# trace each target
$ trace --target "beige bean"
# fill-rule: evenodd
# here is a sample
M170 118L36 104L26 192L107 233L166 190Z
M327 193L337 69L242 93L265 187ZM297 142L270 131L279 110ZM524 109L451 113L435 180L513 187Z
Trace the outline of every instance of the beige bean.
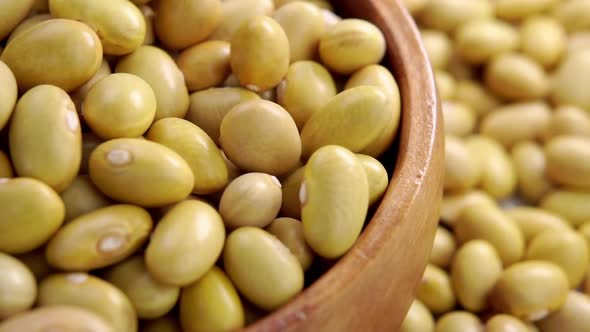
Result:
M497 19L486 19L484 20L473 20L462 25L458 28L455 36L456 42L455 46L460 57L467 62L471 64L483 64L492 58L503 53L516 50L519 44L519 35L517 29L508 23Z
M0 268L2 272L0 275L0 287L2 294L0 298L0 318L4 319L26 311L34 305L37 294L37 287L34 275L22 261L10 255L0 252Z
M384 195L389 183L389 176L386 169L380 161L372 157L366 155L360 154L356 154L356 156L365 171L367 177L369 188L369 206L371 206L379 202L379 201Z
M338 146L331 145L320 148L312 155L305 167L300 193L300 197L302 209L301 218L303 225L303 230L306 241L315 252L325 258L332 259L344 255L353 245L360 234L368 211L369 196L368 179L361 163L350 151ZM338 185L346 182L346 186Z
M590 193L581 191L555 190L544 196L540 203L540 207L553 212L559 215L568 221L572 226L577 227L590 219L590 204L587 203L590 201Z
M319 47L319 54L324 65L334 72L345 75L361 69L368 65L380 63L384 56L386 51L385 38L381 30L371 22L353 18L348 18L340 21L326 31L320 40Z
M213 266L220 256L224 245L226 232L220 215L212 206L201 201L193 200L187 200L179 203L169 210L156 226L146 250L144 259L148 270L155 279L163 283L171 285L186 286L194 282L204 275ZM187 256L193 257L193 260L185 260Z
M567 37L566 53L569 54L585 49L590 48L590 31L579 31L569 34Z
M0 327L0 332L15 332L19 331L36 332L42 332L54 330L57 325L63 331L67 332L76 331L111 332L115 331L112 325L98 315L75 306L56 305L56 306L37 308L26 312L20 315L16 315L1 322Z
M139 9L144 17L146 28L145 36L142 45L150 45L154 44L155 40L154 23L153 23L155 15L154 10L150 6L146 5L139 5ZM142 0L137 0L140 1Z
M480 132L481 134L492 138L508 148L521 141L533 140L540 138L550 124L551 112L548 104L544 102L538 102L516 103L503 106L486 115L483 119L480 125Z
M570 0L566 1L562 1L553 11L553 14L566 29L569 32L581 31L590 27L590 2L583 0Z
M301 221L291 218L276 218L266 229L267 231L277 237L291 252L299 261L304 271L305 271L309 268L313 261L314 253L305 241L302 224Z
M19 1L7 1L3 2L0 6L0 40L3 40L27 15L32 8L35 2L34 0L24 0Z
M456 300L449 275L443 270L433 265L429 264L426 268L423 277L416 294L416 298L422 302L433 314L443 314L453 309L456 303Z
M204 40L216 30L221 21L221 0L197 0L189 1L161 0L156 2L154 9L157 13L154 20L154 27L160 42L168 48L175 49L183 49L196 44Z
M281 205L282 197L281 184L277 178L268 174L262 173L252 172L240 176L230 183L223 192L219 205L219 211L227 228L232 229L247 226L251 226L263 228L270 224L278 215Z
M531 16L524 21L520 28L521 51L545 67L551 67L559 61L565 50L566 44L566 32L562 25L555 19L549 16Z
M273 18L266 16L256 16L248 20L236 30L230 41L231 46L230 59L231 68L234 74L242 86L256 92L263 92L273 88L280 83L283 78L287 73L290 61L290 50L288 38L283 28ZM271 66L267 65L272 62Z
M425 29L421 31L421 39L426 51L432 67L436 69L442 69L448 66L451 57L453 44L448 35L441 31Z
M564 305L557 311L541 321L537 322L537 326L544 332L577 331L586 331L590 330L590 296L574 291L571 291L568 295Z
M217 86L224 82L228 75L232 73L229 61L230 55L230 44L226 41L207 41L199 43L186 49L181 52L176 60L177 65L183 73L187 87L191 91L200 90Z
M479 190L474 190L466 193L445 195L443 198L441 209L441 221L452 228L453 228L460 214L464 208L472 204L475 204L479 202L483 202L489 204L494 204L495 200L487 193Z
M439 226L436 231L432 249L429 262L441 268L447 268L451 262L455 253L457 246L456 241L451 232L443 227Z
M244 326L244 309L238 294L234 286L222 270L217 267L214 267L196 282L183 289L180 302L180 319L184 332L228 331L239 329Z
M578 231L587 241L588 246L590 251L590 221L584 223L580 226L578 227ZM587 287L590 287L590 280L589 280L587 284ZM588 294L590 294L590 288L588 288ZM588 277L589 279L590 279L590 277Z
M479 239L487 241L495 247L504 265L508 266L518 261L523 257L525 249L525 242L523 234L513 220L503 211L496 205L484 201L480 201L469 205L462 209L454 228L455 234L459 242L464 243L470 240Z
M379 87L388 95L389 99L386 115L386 125L376 140L360 152L360 153L377 158L381 156L390 146L394 140L399 128L401 113L401 99L399 86L390 70L381 65L369 65L354 73L349 79L344 87L345 90L362 85L367 85Z
M291 64L286 75L276 89L277 98L277 102L287 110L296 123L298 128L302 129L304 125L313 114L318 111L338 93L332 76L328 70L322 65L316 62L310 61L299 61Z
M304 167L302 166L291 173L287 176L281 181L282 199L280 214L284 216L296 219L301 219L301 203L299 198L299 194L303 177L304 171Z
M553 186L551 181L546 177L546 158L543 149L539 144L532 142L522 142L515 145L512 149L511 154L512 160L516 173L518 181L518 192L522 197L531 202L537 202L547 193L551 190Z
M472 152L466 144L458 138L451 136L446 136L445 143L445 170L444 187L447 192L460 192L472 189L477 185L481 178L483 173L482 165L477 155L473 155Z
M247 20L258 15L269 15L273 12L275 8L273 0L242 0L238 1L221 1L221 20L219 25L213 34L209 36L209 40L220 40L229 41L238 28Z
M51 307L59 305L73 306L86 310L99 316L112 326L114 332L137 332L138 328L138 319L133 306L125 294L113 285L95 276L90 275L86 273L61 273L50 275L39 283L37 303L38 307Z
M553 74L551 90L551 99L557 104L568 104L576 106L590 112L590 95L586 93L584 88L590 84L590 49L585 49L567 55L559 65Z
M317 55L319 42L325 31L324 17L320 8L310 3L302 1L296 1L282 6L273 13L273 17L284 29L289 41L290 55L290 61L293 62L303 60L313 60Z
M247 299L258 307L265 310L273 310L288 302L302 290L304 278L302 269L297 258L276 237L261 229L253 227L242 227L235 230L228 236L223 254L224 267L227 274L240 293Z
M419 22L428 27L447 32L451 32L456 28L467 21L485 18L493 16L493 6L491 1L487 0L430 0L419 17Z
M529 327L521 320L509 315L499 314L494 316L486 322L486 332L503 332L507 331L514 332L530 332Z
M531 58L525 55L513 52L498 55L487 64L484 76L485 82L488 88L494 93L503 98L511 100L530 100L544 97L548 94L550 85L549 79L542 66Z
M552 312L560 308L566 300L569 290L567 275L556 265L552 263L543 261L526 261L514 264L503 271L490 296L489 301L495 309L501 312L507 313L524 320L536 321L546 317Z
M590 137L590 114L584 110L578 107L570 105L561 105L552 112L551 119L543 138L547 140L557 136L567 135L574 136L581 136Z
M479 312L487 308L487 298L502 273L502 262L496 250L490 243L480 240L471 240L460 247L455 256L451 269L451 278L458 301L463 307L472 312Z
M492 94L479 82L468 79L462 79L457 82L454 98L456 101L461 102L471 107L475 111L478 116L485 114L496 108L500 105L500 101Z
M558 0L495 0L495 12L498 17L508 20L518 20L549 9L560 1Z
M468 138L466 141L467 146L472 154L478 159L482 169L482 174L481 181L479 186L493 197L497 199L505 198L511 195L515 191L517 179L514 166L507 152L502 145L496 141L481 135L476 135Z
M453 135L463 137L467 136L473 133L475 129L477 121L477 115L470 106L461 102L446 101L442 103L442 109L444 122L445 132L448 135Z
M561 136L551 139L545 146L545 152L547 160L547 174L550 179L561 185L569 188L590 189L590 138L573 136Z
M104 279L111 283L125 293L136 311L139 318L144 319L154 319L162 316L169 312L175 305L179 299L180 287L167 285L159 282L154 279L146 268L143 256L135 256L109 269L104 275Z
M527 251L525 256L527 260L542 260L551 262L562 268L568 277L570 288L575 288L579 286L587 272L590 262L589 249L585 239L581 234L572 230L565 230L558 232L551 230L547 230L535 236L529 244Z
M207 133L214 142L219 146L220 131L221 123L225 115L235 106L245 101L252 100L260 100L259 95L252 91L243 88L235 87L222 87L220 88L212 88L196 92L190 95L190 106L185 118L198 126Z
M453 98L455 93L457 83L455 78L448 72L444 70L435 70L435 78L438 91L440 96L443 101L447 101Z
M403 321L399 332L434 332L435 323L432 315L426 306L418 300L414 299Z
M481 321L478 317L471 313L466 311L453 311L448 313L447 313L440 317L437 322L435 332L454 332L458 331L467 332L481 332L483 328L483 325Z
M571 227L567 221L558 215L549 211L534 207L526 207L517 207L509 209L505 211L506 215L510 217L516 224L524 235L526 241L529 242L537 235L545 231L561 232L571 230Z
M53 18L50 14L38 14L30 17L20 22L18 26L12 31L9 37L6 41L6 45L7 44L25 31L35 25Z
M153 46L145 45L138 48L132 53L120 59L116 66L115 71L129 73L138 76L146 81L153 90L156 97L157 106L155 120L157 120L167 117L184 117L188 111L189 103L189 95L182 72L169 54L163 50Z

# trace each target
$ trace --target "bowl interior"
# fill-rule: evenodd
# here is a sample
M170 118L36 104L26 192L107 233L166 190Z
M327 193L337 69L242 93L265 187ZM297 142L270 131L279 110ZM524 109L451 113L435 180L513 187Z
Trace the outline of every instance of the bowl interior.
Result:
M378 26L384 34L387 42L387 54L383 63L393 72L400 89L402 100L402 112L400 128L396 141L381 159L392 175L387 192L354 247L343 257L336 262L301 294L287 305L247 328L246 331L396 331L408 310L429 257L438 219L439 208L442 196L443 154L444 154L442 121L433 74L413 20L398 0L333 0L333 4L338 14L344 17L355 17L369 20Z

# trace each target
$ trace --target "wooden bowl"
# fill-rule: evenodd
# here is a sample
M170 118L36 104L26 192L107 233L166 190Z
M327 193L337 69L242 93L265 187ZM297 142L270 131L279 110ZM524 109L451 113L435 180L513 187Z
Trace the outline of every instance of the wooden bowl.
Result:
M387 152L394 163L391 183L380 205L354 247L331 268L301 294L285 306L245 329L248 332L286 331L315 332L384 332L397 331L411 303L429 257L438 219L442 192L443 161L444 155L442 119L433 74L414 22L398 0L332 0L338 13L371 21L381 29L386 37L388 53L384 62L393 72L399 85L402 98L402 120L396 145Z

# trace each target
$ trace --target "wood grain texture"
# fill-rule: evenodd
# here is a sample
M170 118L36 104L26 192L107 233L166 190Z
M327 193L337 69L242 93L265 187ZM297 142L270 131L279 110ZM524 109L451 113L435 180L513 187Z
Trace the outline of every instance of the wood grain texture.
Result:
M332 3L344 14L369 20L374 23L384 32L388 46L387 64L394 74L401 90L402 100L402 121L398 138L399 146L387 153L398 153L392 181L381 204L354 247L326 273L290 303L258 322L246 328L245 332L316 332L382 332L397 331L410 305L429 257L438 218L442 192L443 161L444 155L442 119L433 75L414 22L398 0L336 0Z

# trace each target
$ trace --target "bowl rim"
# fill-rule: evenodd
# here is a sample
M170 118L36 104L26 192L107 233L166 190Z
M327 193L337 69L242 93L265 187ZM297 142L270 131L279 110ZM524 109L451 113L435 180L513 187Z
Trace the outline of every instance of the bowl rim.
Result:
M400 226L414 221L408 219L410 207L418 201L431 201L430 210L418 229L427 242L420 245L422 249L415 257L418 268L413 273L408 283L408 293L414 294L427 263L438 220L438 210L442 199L443 187L442 181L444 150L444 142L440 104L433 71L421 41L419 31L412 17L399 0L334 0L335 5L356 6L360 14L354 17L366 19L371 15L375 16L371 21L380 28L388 42L386 60L387 66L393 73L398 84L402 100L402 111L398 136L399 148L392 179L382 200L372 218L353 247L326 272L296 297L282 307L242 330L246 332L277 331L311 331L308 320L313 319L315 323L324 322L330 318L313 316L315 310L331 299L334 293L353 286L367 266L376 262L387 244L395 237L395 232ZM396 330L404 316L394 318L387 331ZM407 312L412 299L402 299L400 307ZM314 330L332 331L320 328L319 324L314 326ZM427 200L423 197L425 190L429 192ZM346 331L339 328L338 332Z

